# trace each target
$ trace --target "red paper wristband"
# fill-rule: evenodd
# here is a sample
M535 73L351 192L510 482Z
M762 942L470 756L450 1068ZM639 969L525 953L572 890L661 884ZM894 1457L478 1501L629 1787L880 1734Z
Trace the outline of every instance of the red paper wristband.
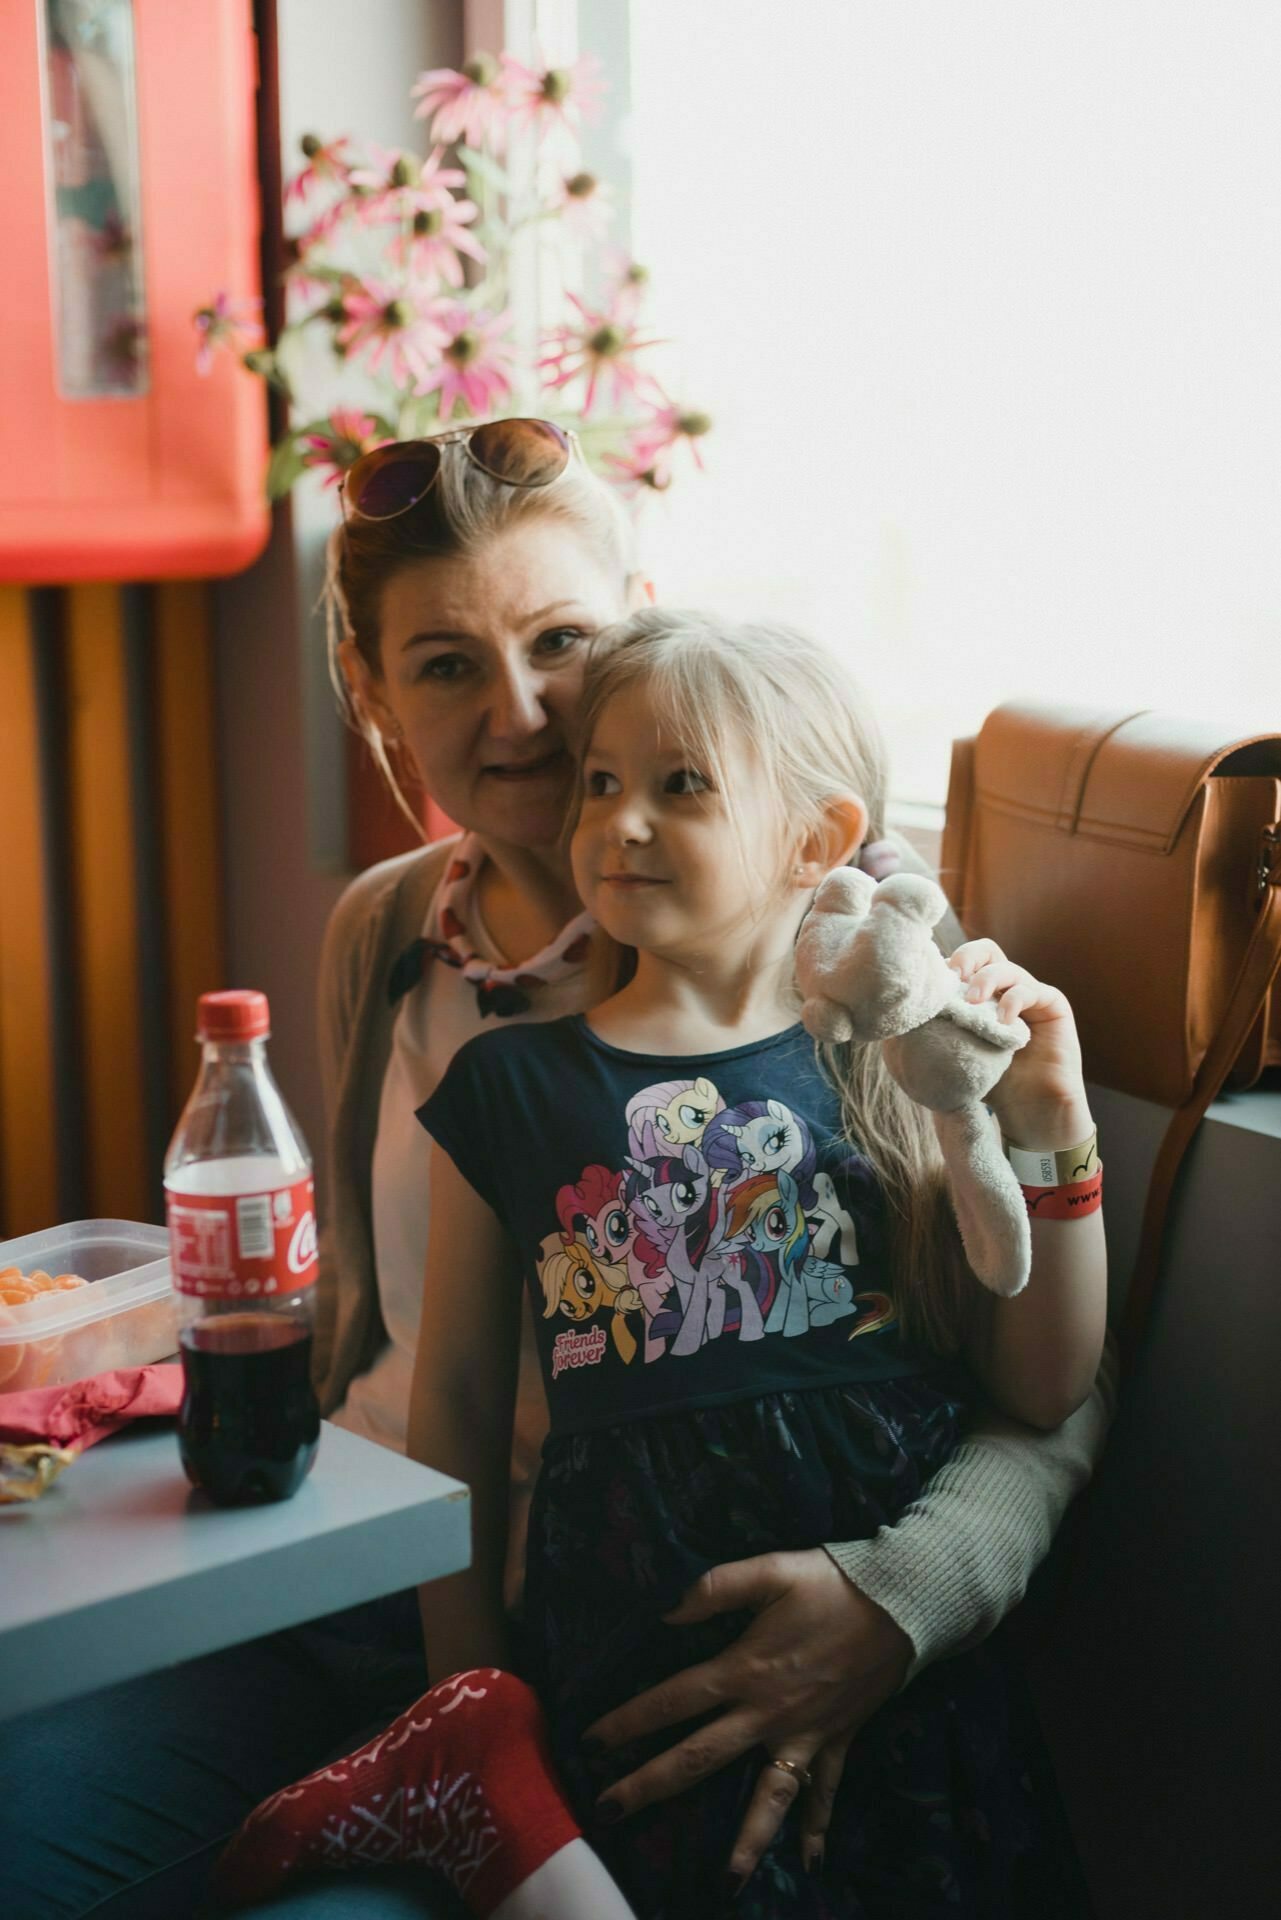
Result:
M1100 1210L1102 1191L1102 1167L1089 1177L1076 1183L1049 1187L1021 1186L1030 1218L1034 1220L1069 1220L1082 1217Z

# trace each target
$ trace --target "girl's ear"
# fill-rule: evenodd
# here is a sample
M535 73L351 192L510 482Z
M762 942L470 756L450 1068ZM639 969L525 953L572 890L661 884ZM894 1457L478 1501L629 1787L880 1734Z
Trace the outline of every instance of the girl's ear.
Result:
M792 874L793 884L800 890L811 890L817 887L828 872L847 863L865 842L869 819L867 807L857 795L847 793L833 796L825 804L823 821L797 845Z
M355 640L346 638L339 645L337 651L339 663L354 713L361 722L375 728L387 738L399 739L400 729L387 703L378 679L374 674Z

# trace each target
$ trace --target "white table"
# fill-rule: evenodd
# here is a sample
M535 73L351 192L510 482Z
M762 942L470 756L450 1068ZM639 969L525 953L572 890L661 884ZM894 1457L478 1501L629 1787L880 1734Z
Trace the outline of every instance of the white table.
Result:
M182 1472L172 1423L143 1422L100 1443L67 1469L38 1502L0 1508L0 1718L29 1711L460 1570L470 1560L470 1503L466 1486L325 1422L313 1471L293 1499L261 1507L218 1510L192 1491Z

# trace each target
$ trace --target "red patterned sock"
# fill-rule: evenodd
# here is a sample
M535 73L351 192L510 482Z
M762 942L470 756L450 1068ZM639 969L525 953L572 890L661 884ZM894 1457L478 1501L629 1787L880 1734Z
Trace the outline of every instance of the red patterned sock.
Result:
M221 1857L213 1878L216 1898L233 1907L263 1898L294 1873L398 1862L422 1863L445 1875L472 1913L486 1917L534 1870L581 1833L554 1774L540 1707L531 1689L509 1673L486 1668L452 1676L424 1694L386 1730L356 1752L269 1797L250 1814Z

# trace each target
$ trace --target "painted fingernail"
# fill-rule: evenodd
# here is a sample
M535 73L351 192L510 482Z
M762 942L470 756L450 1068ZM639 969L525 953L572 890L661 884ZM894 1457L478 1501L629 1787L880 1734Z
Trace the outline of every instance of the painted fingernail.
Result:
M625 1809L617 1800L608 1797L597 1801L595 1811L597 1819L601 1824L610 1825L617 1823L623 1817Z
M966 998L972 1001L979 1001L982 997L982 988L974 984L967 991Z
M722 1881L722 1892L725 1900L734 1900L741 1892L746 1882L747 1876L740 1873L731 1872L725 1874Z
M824 1857L822 1850L815 1850L808 1854L805 1863L807 1873L814 1876L822 1872Z

